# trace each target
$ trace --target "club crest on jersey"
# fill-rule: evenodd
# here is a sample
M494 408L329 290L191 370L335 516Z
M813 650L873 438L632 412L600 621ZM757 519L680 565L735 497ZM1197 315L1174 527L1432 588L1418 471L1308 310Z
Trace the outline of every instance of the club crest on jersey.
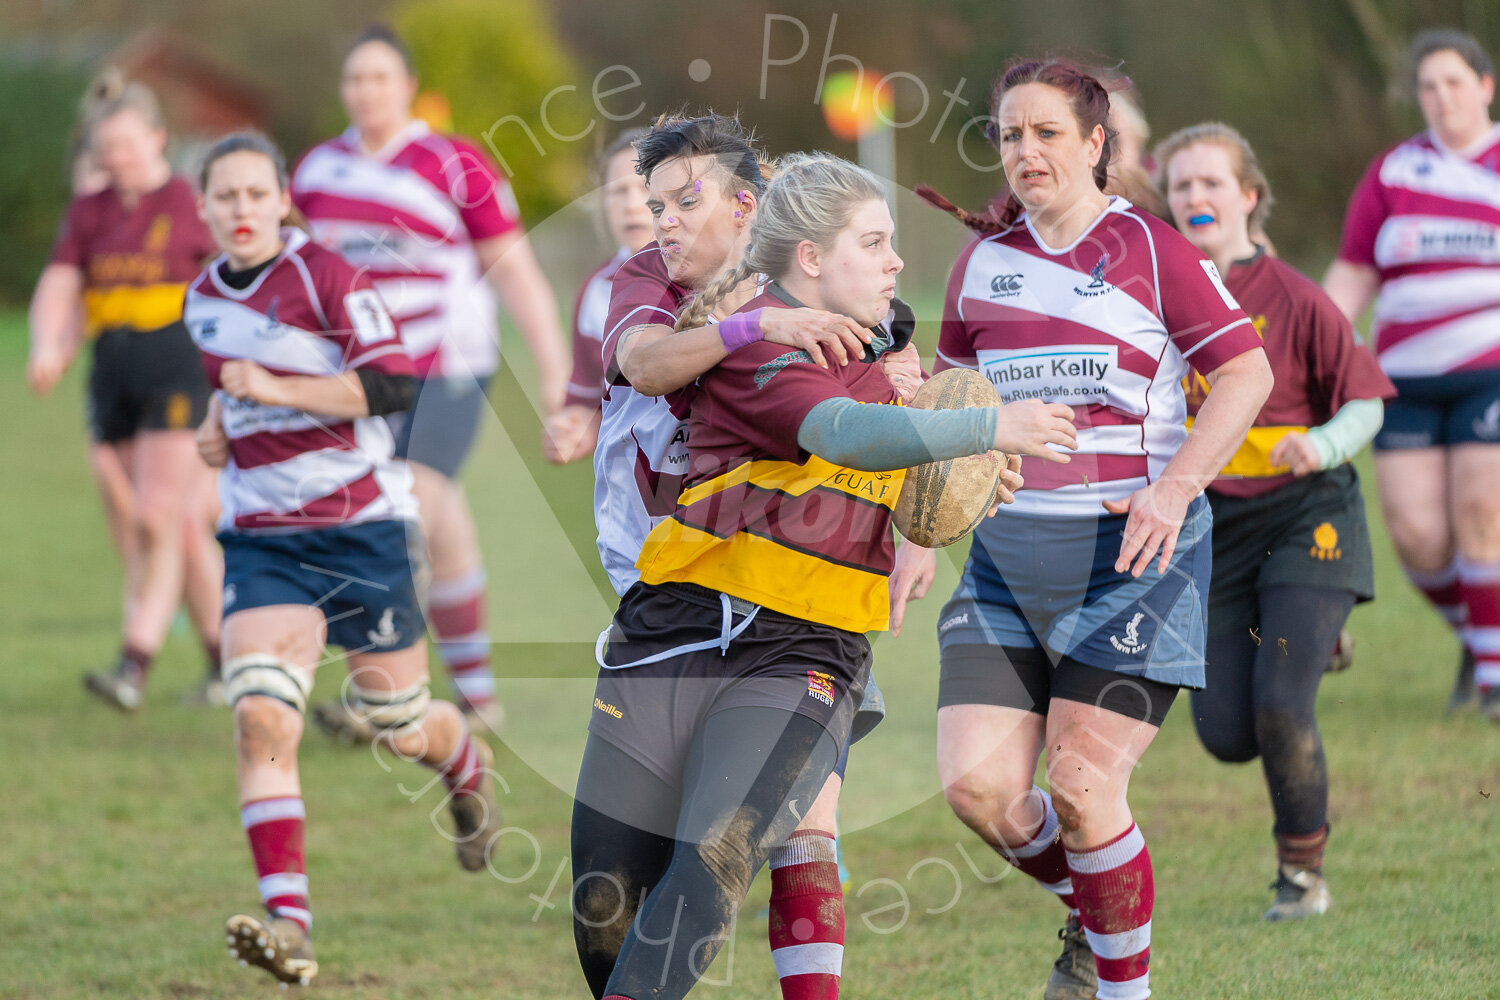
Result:
M198 335L199 342L208 340L216 336L217 332L217 318L210 317L199 324Z
M394 608L387 608L383 613L375 629L367 630L367 636L374 647L383 648L389 647L400 640L401 632L393 627Z
M266 339L278 339L286 333L286 327L278 320L277 311L279 303L279 297L273 297L265 313L267 324L264 328L256 331L256 336Z
M1092 297L1105 294L1112 290L1113 286L1108 285L1104 278L1104 273L1109 264L1110 258L1109 253L1103 253L1090 272L1091 282L1085 287L1075 286L1074 290L1076 294L1086 297Z
M1138 612L1133 617L1125 628L1125 640L1113 635L1110 636L1110 643L1119 651L1134 654L1139 654L1147 648L1148 643L1142 642L1139 637L1139 627L1144 618L1144 613Z
M991 299L997 298L1012 297L1020 294L1023 289L1022 284L1023 274L1001 274L996 276L990 281Z
M756 371L754 378L757 389L762 389L773 378L783 370L793 364L800 363L812 363L812 357L805 351L800 349L787 352L759 366Z

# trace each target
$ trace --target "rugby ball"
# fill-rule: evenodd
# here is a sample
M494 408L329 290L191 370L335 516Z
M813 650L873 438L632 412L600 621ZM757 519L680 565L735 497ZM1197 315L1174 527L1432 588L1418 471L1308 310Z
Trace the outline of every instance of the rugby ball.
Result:
M925 548L947 547L968 535L997 503L1001 472L1006 468L1007 456L998 450L982 454L922 464L907 471L893 511L893 523L902 536ZM936 410L1001 406L1001 400L991 382L973 369L953 368L933 376L917 391L909 406L919 409Z

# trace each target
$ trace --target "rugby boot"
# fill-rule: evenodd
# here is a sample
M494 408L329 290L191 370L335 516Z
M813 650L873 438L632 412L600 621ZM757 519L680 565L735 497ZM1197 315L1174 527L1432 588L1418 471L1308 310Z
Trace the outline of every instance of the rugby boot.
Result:
M1046 983L1042 1000L1094 1000L1097 992L1097 970L1094 957L1079 917L1070 915L1065 925L1057 934L1063 942L1063 948Z
M109 673L88 672L83 675L83 685L88 692L116 709L127 712L136 712L142 708L144 700L144 678L138 670L132 669L123 661L115 670Z
M453 838L459 863L465 870L476 871L484 869L490 860L501 826L500 812L492 778L494 759L493 752L485 741L471 735L481 776L478 790L466 795L453 795L448 803L454 822Z
M333 702L325 702L314 705L311 710L312 719L325 733L345 745L366 745L373 742L377 734L375 728L366 720L353 713L341 699Z
M183 706L199 708L205 707L216 708L226 707L224 682L218 677L210 675L205 677L198 685L183 694L182 699Z
M1479 706L1481 715L1496 724L1500 724L1500 687L1491 686L1479 689L1478 694Z
M283 984L309 985L319 969L308 934L297 922L279 916L266 920L250 915L238 914L226 920L225 930L230 956L239 960L241 965L252 965L267 971Z
M1472 652L1466 648L1463 651L1451 693L1447 703L1447 713L1453 714L1459 711L1476 698L1477 691L1474 677L1475 671L1475 660Z
M1276 892L1275 903L1264 913L1264 919L1271 922L1298 920L1326 912L1332 902L1327 883L1320 871L1281 864L1278 871L1278 879L1269 886Z
M1354 639L1347 629L1341 629L1332 655L1325 665L1324 672L1329 673L1343 672L1351 666L1353 661Z

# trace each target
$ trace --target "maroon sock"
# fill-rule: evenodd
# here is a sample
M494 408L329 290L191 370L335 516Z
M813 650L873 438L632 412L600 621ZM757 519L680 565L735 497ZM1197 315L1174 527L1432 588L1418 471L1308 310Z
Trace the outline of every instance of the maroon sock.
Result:
M1310 834L1299 835L1275 834L1279 863L1292 867L1321 871L1325 848L1329 838L1329 828L1327 824Z
M1154 881L1150 859L1143 836L1134 823L1126 832L1096 848L1066 854L1082 924L1095 958L1098 975L1098 1000L1142 1000L1149 995L1149 961L1152 911L1154 904Z
M825 831L796 831L770 855L771 883L768 936L783 1000L837 1000L842 967L845 932L845 915L833 834Z
M1474 680L1480 690L1500 686L1500 565L1477 563L1458 560L1458 586L1467 615L1467 625L1463 633L1466 647L1473 653L1475 663Z
M143 683L148 675L154 659L154 654L145 651L129 643L124 643L121 648L118 659L117 672L128 677L137 684Z
M273 916L294 920L310 933L312 918L309 907L304 844L305 808L301 797L279 797L256 800L244 804L241 809L242 824L247 833L259 878L259 889L268 912Z
M1058 837L1058 819L1050 795L1039 787L1033 787L1033 794L1039 798L1044 810L1044 815L1040 826L1025 843L1018 845L1005 845L998 851L1011 865L1034 879L1060 899L1072 914L1078 912L1065 851Z
M456 796L470 795L478 791L484 775L479 765L478 755L471 736L466 732L454 752L447 761L436 767L446 786Z

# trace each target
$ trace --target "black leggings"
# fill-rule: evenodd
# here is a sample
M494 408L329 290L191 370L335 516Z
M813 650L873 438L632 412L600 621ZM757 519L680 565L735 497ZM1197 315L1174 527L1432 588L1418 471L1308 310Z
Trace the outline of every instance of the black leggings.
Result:
M591 734L584 753L572 823L574 943L593 997L616 994L639 999L674 1000L686 996L725 943L753 878L817 796L839 756L834 739L813 719L778 709L743 707L723 710L707 717L691 744L680 791L607 742Z
M1315 717L1315 700L1324 669L1355 600L1352 593L1327 588L1277 586L1259 593L1259 623L1254 630L1209 637L1207 644L1207 689L1192 692L1192 709L1198 735L1210 753L1224 762L1247 762L1260 755L1270 794L1277 834L1292 836L1314 833L1327 823L1328 778L1326 761Z

